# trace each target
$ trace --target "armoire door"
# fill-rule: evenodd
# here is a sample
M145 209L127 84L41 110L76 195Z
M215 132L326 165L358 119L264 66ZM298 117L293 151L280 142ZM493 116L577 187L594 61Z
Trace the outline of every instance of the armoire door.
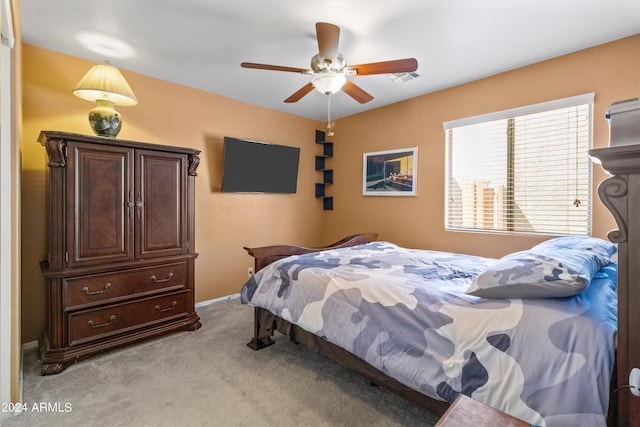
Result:
M189 253L188 230L187 199L188 155L136 149L136 258L141 259L153 257L170 256Z
M126 147L102 146L78 142L70 142L67 148L68 157L66 176L67 183L66 208L67 251L65 255L67 267L128 261L134 259L134 241L133 237L134 221L133 196L133 156L134 150Z

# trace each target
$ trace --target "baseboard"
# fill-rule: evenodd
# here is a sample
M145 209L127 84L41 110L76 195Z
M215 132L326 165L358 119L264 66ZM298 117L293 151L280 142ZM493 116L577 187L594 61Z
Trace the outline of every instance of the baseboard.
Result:
M234 294L222 297L212 299L204 301L199 302L195 304L196 309L197 308L202 307L218 302L236 299L240 297L240 293L236 293L238 294Z

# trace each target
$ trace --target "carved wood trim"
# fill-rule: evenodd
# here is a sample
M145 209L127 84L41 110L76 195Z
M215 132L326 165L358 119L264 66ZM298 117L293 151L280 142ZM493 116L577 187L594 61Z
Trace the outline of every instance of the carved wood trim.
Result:
M613 243L619 243L618 264L618 326L616 360L617 380L619 386L627 384L631 368L640 364L640 345L636 335L640 325L640 317L636 308L640 302L640 266L637 261L637 255L640 251L640 241L633 220L640 209L640 140L638 144L590 150L590 155L598 160L602 165L603 169L613 176L602 182L598 188L598 194L602 202L612 214L619 229L609 232L608 237ZM635 426L640 418L640 401L627 390L620 390L612 398L610 404L617 413L616 425L620 427Z
M197 176L196 170L199 166L200 160L199 156L194 154L189 154L189 163L188 174L191 176Z
M627 241L627 220L626 216L627 210L627 196L628 192L627 177L623 175L621 176L614 176L607 179L600 184L598 188L598 194L603 204L607 207L614 217L619 230L613 230L609 232L607 236L609 240L615 243L623 243Z
M66 167L66 142L62 139L46 139L46 149L48 156L48 167Z

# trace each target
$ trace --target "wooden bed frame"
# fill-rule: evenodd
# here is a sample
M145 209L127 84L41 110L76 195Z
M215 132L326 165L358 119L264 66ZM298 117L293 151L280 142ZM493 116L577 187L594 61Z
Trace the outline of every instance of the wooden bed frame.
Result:
M612 388L607 425L614 427L635 427L640 419L640 399L632 395L627 386L631 369L640 365L640 282L640 232L635 230L635 223L628 220L636 218L640 212L640 144L636 145L590 150L589 154L597 161L602 163L603 168L613 176L602 182L598 189L599 197L615 218L618 228L608 233L608 238L618 245L618 325L616 355L616 364L612 381ZM372 383L384 387L436 415L442 415L450 405L446 402L435 400L405 386L343 349L294 325L264 309L255 308L254 336L248 344L255 351L273 344L271 337L276 330L293 341L301 343L369 379ZM352 246L377 240L377 233L366 233L348 237L328 246L317 248L309 248L283 245L244 249L255 258L255 271L281 258L329 249Z

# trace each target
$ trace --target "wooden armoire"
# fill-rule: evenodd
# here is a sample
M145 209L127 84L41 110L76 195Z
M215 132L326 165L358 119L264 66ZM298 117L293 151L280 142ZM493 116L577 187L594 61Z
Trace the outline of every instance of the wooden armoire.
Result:
M59 373L78 360L108 349L162 334L182 330L197 330L201 322L194 308L194 264L197 254L194 249L194 190L196 171L199 161L199 150L53 131L42 131L39 141L46 149L48 158L47 225L47 259L40 264L46 281L46 327L40 342L42 375Z

